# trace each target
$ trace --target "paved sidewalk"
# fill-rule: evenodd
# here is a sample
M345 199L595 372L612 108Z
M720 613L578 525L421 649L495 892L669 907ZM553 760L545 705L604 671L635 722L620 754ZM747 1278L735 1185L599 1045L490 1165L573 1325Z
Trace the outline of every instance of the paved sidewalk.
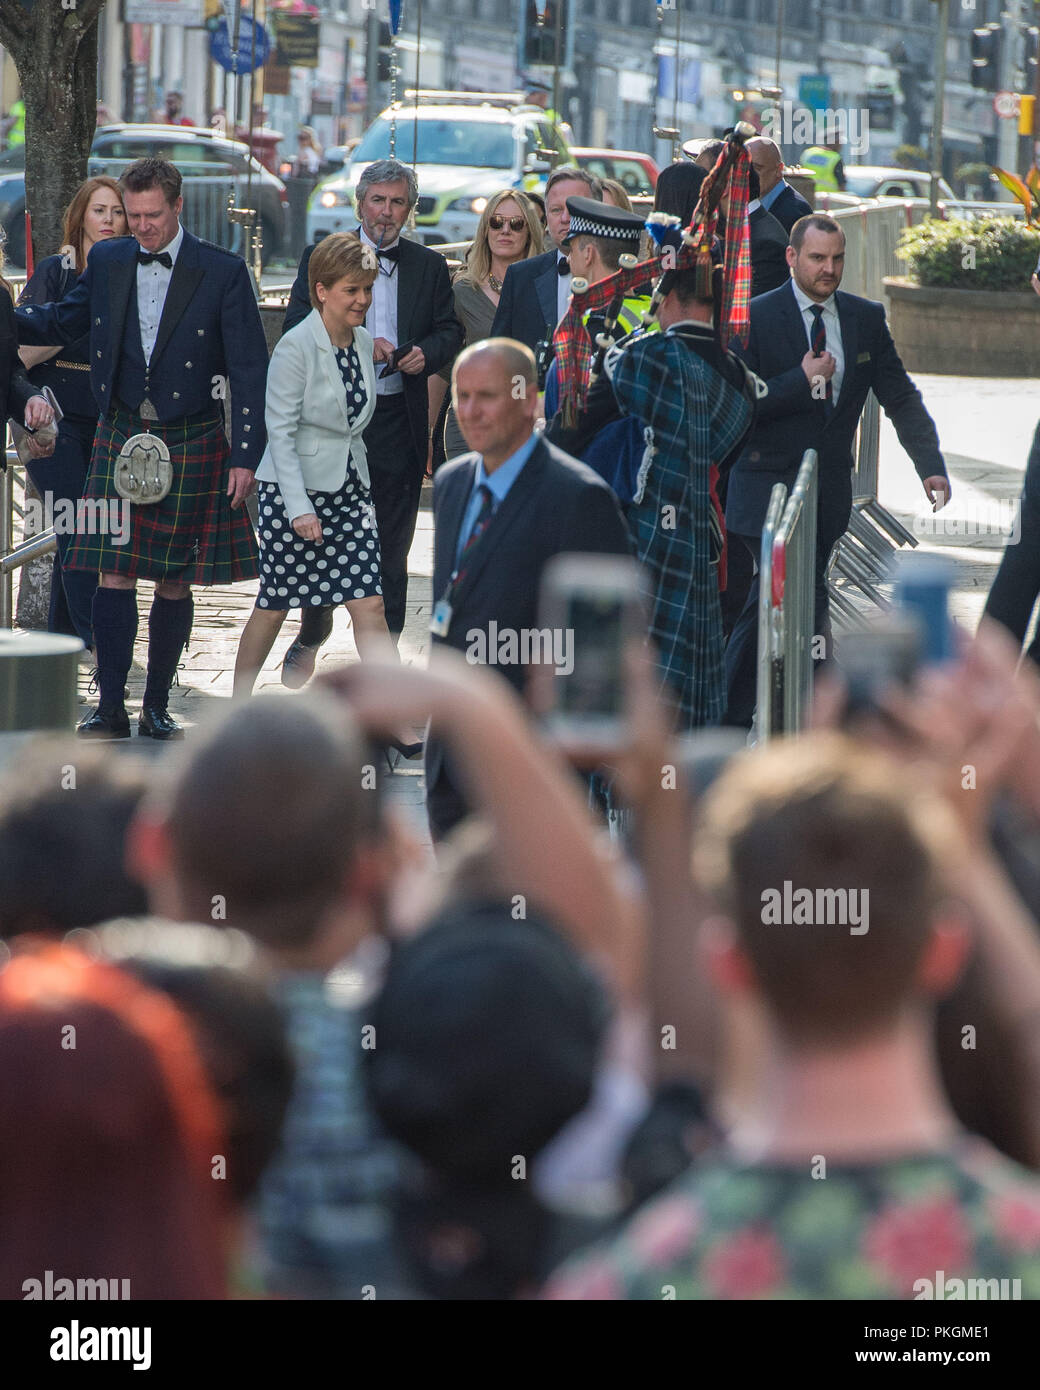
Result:
M956 569L956 591L951 604L955 618L971 633L977 625L1006 541L998 532L1009 529L1020 492L1031 441L1040 413L1040 399L1032 382L1010 379L976 379L922 374L914 378L935 421L953 485L953 497L948 507L934 517L912 465L903 452L890 421L882 414L879 489L881 502L920 539L921 549L938 551L952 558ZM981 527L983 534L969 534Z

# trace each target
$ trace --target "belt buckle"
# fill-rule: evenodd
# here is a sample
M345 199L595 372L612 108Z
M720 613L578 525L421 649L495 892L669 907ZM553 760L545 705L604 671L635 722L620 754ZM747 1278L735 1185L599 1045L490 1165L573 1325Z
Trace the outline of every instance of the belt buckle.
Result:
M138 411L139 419L150 421L158 421L158 415L156 409L148 397L145 397L140 404Z

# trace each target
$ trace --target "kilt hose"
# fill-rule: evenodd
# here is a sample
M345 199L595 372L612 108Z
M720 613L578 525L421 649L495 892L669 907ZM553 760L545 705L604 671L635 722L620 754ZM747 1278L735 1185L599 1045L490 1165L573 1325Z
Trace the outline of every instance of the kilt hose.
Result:
M129 536L124 545L113 533L77 534L65 560L68 568L183 584L214 585L256 578L259 574L257 545L245 505L233 511L227 493L230 450L220 408L167 422L148 421L119 405L98 423L84 498L121 501L114 485L115 462L124 443L135 434L149 432L163 440L169 450L174 479L169 493L161 502L142 505L127 502L130 516Z

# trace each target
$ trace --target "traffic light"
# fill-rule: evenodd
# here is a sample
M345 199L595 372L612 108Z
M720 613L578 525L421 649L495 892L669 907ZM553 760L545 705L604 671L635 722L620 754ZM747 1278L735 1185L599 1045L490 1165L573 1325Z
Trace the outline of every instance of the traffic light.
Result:
M567 15L566 0L546 0L543 22L539 25L537 10L534 0L526 0L523 54L523 67L553 66L556 60L557 9L562 6L562 14L560 18L559 61L563 63L566 52L566 33Z
M993 92L999 91L1000 85L1000 65L1003 32L999 23L992 23L984 27L973 30L971 38L971 82L973 87Z
M391 76L391 49L392 39L389 22L380 22L379 29L377 75L377 80L381 83L389 83Z

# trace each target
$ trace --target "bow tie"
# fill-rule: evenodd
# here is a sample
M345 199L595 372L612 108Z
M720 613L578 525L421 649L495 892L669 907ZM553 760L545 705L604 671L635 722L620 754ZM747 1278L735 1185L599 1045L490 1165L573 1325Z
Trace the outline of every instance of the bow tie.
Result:
M157 253L149 253L139 249L137 256L137 262L141 265L148 265L154 262L158 262L162 266L168 269L172 269L173 263L170 253L166 251L161 251Z
M558 261L557 272L562 277L571 274L569 260L562 256Z
M376 248L377 257L381 259L387 259L395 262L399 260L400 250L400 242L390 247L384 248Z

